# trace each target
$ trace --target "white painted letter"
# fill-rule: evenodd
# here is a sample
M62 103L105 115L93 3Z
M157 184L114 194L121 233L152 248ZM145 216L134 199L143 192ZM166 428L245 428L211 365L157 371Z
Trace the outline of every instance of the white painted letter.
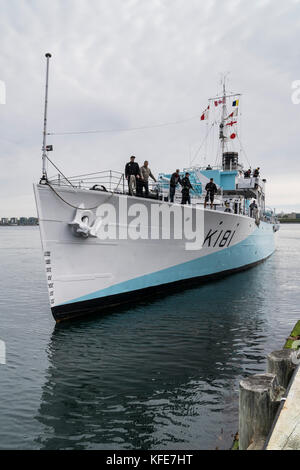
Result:
M6 88L5 84L1 79L0 81L0 104L6 104Z
M0 340L0 364L6 364L6 345L4 341Z
M292 82L292 84L291 88L296 90L292 93L291 99L293 104L299 104L300 102L300 80L296 80Z

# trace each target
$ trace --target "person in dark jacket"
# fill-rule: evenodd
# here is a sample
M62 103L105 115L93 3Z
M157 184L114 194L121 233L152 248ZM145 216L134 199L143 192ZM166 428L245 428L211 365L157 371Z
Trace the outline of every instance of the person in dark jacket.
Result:
M250 209L250 217L254 217L255 218L257 211L258 206L257 206L255 198L250 205L249 207Z
M210 182L206 184L205 188L206 192L207 192L205 197L204 208L206 208L207 202L210 200L211 209L213 209L214 195L215 195L217 191L217 187L213 181L213 178L210 178Z
M129 195L133 195L136 190L137 186L137 181L140 177L140 169L138 163L135 162L135 156L132 155L130 158L130 162L127 163L125 167L125 177L128 181L128 185Z
M187 204L185 203L191 204L190 196L190 192L191 188L193 191L193 187L189 179L190 174L187 172L186 171L185 176L181 181L182 189L182 199L181 204Z
M174 202L174 197L176 189L176 185L177 187L178 183L181 184L180 171L179 169L176 169L176 173L175 171L171 176L170 183L170 202Z

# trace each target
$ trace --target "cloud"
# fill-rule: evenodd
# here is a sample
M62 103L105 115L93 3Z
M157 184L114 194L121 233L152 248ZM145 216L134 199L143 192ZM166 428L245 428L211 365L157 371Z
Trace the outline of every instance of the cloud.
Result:
M0 216L35 214L32 185L40 177L45 64L44 53L52 52L49 89L49 131L60 131L131 127L183 119L201 113L207 104L207 99L220 90L220 72L230 71L229 88L243 93L241 138L253 167L259 165L270 186L268 205L278 204L284 199L286 204L298 204L299 194L289 191L289 180L300 168L298 153L298 128L300 107L291 103L291 82L298 79L299 2L227 0L190 1L176 0L92 0L36 1L0 0L1 11L0 24L1 55L0 60L0 79L6 84L6 105L1 105L0 160ZM140 161L148 158L155 173L189 165L190 153L200 145L206 131L205 126L197 120L180 125L126 133L67 136L54 136L48 141L54 145L52 157L67 175L112 168L122 170L130 154L134 153ZM215 159L215 154L206 161Z

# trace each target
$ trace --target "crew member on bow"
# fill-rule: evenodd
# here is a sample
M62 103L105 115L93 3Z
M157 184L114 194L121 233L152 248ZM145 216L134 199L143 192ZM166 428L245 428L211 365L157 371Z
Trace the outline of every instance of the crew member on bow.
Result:
M206 208L207 203L210 199L210 204L212 210L213 208L214 197L217 192L217 187L215 183L213 182L213 178L210 178L210 182L206 184L205 189L207 192L205 197L204 208Z
M186 171L185 176L181 181L182 189L182 199L181 204L185 205L186 203L191 204L190 193L191 188L193 191L193 187L189 179L190 174L187 172Z
M135 156L131 155L130 160L126 165L125 168L125 177L128 181L128 185L129 195L133 196L137 186L137 181L140 177L140 169L138 163L135 162Z
M139 196L143 196L143 189L145 189L144 196L148 198L149 192L149 178L150 176L155 183L157 181L156 180L151 171L151 170L148 165L148 161L145 161L143 166L140 169L140 177L141 177L138 185L139 187Z
M170 202L174 202L174 196L176 191L176 187L178 184L182 185L181 177L180 176L180 170L178 169L176 169L176 173L175 171L171 176L170 183L170 188L169 192L170 198Z

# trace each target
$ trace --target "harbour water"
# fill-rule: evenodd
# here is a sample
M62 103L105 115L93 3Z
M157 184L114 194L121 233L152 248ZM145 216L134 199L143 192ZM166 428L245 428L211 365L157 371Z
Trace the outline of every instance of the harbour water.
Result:
M242 377L266 370L266 353L281 347L300 315L300 225L282 225L277 237L277 249L273 256L259 266L216 282L175 294L150 302L86 320L56 325L50 313L38 227L0 227L1 276L0 281L0 339L6 343L6 365L0 364L0 449L228 449L238 426L238 384Z

